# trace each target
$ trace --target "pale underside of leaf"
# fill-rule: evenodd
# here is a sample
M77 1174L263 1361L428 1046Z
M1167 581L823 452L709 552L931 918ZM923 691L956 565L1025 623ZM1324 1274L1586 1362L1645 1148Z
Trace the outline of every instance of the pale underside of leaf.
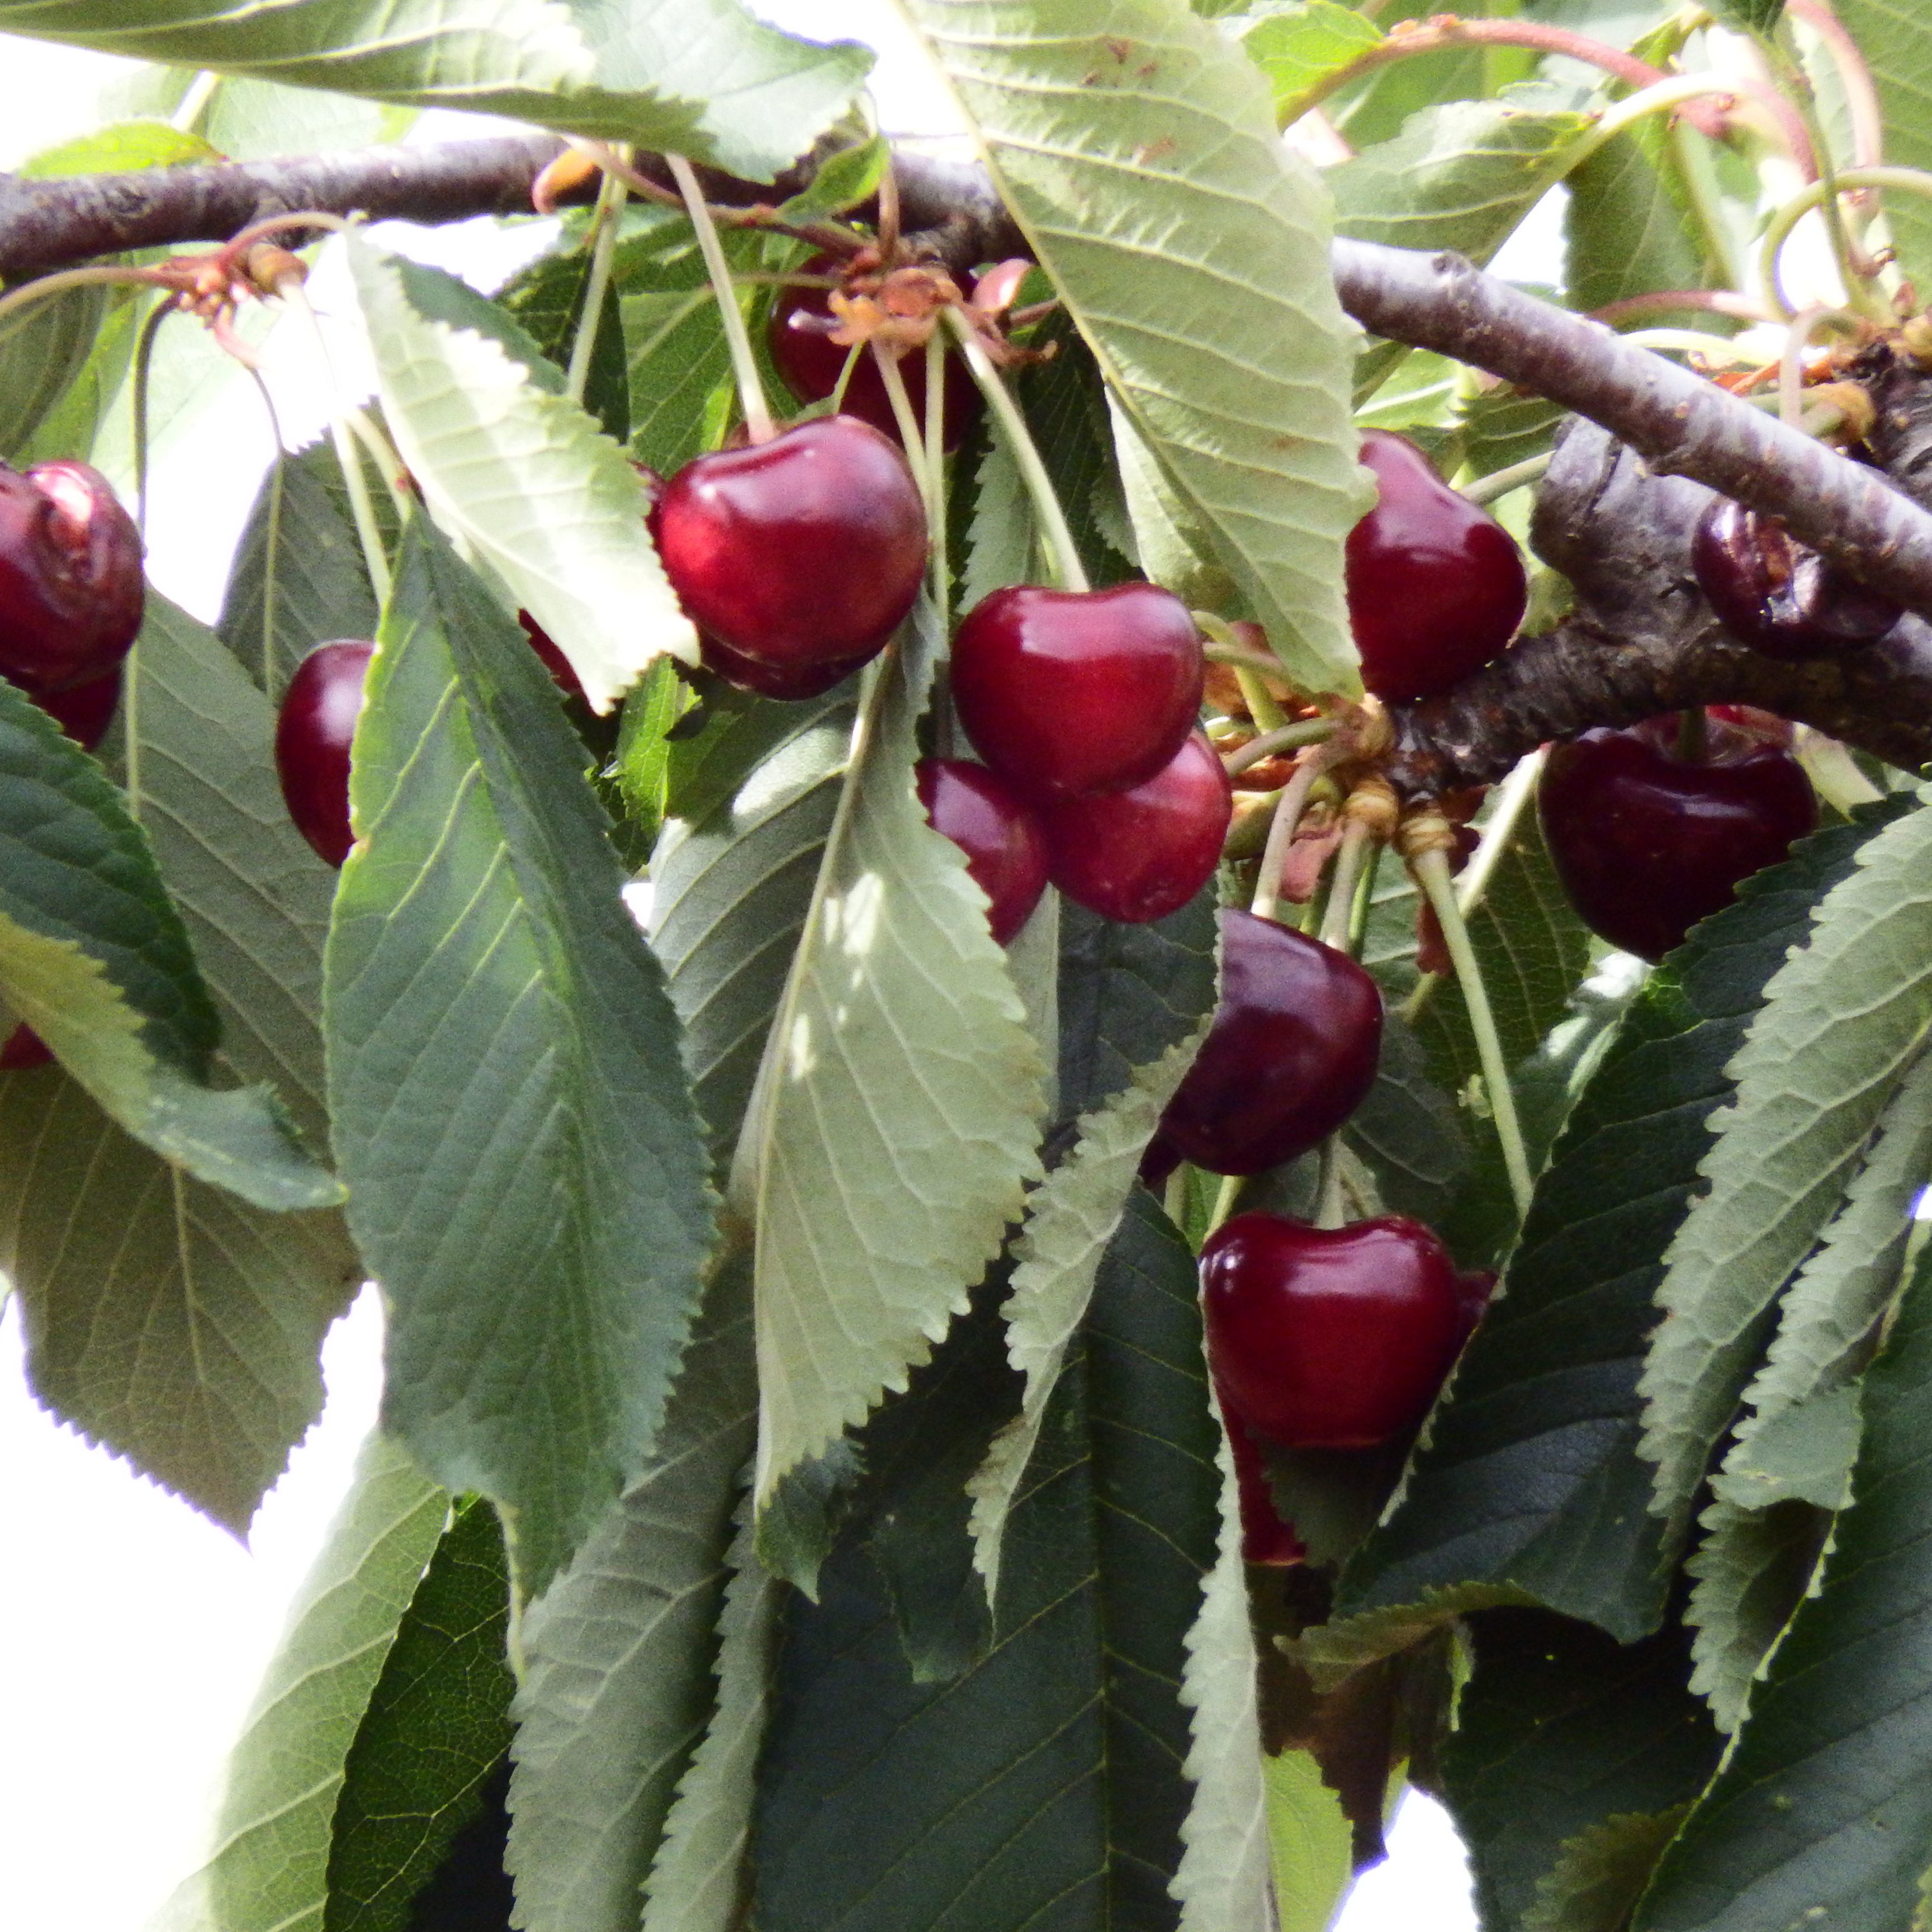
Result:
M756 1228L758 1346L761 1406L756 1492L762 1509L785 1473L824 1449L929 1354L992 1257L1038 1166L1035 1144L1044 1073L1037 1049L959 849L930 828L914 790L914 728L929 686L937 640L925 604L876 668L814 901L772 1030L739 1148L733 1198Z
M1106 380L1300 685L1353 694L1359 682L1342 596L1342 541L1370 501L1348 417L1354 332L1336 302L1328 265L1330 207L1318 178L1279 142L1266 84L1253 66L1210 26L1162 0L901 0L952 82L1001 190L1097 358Z
M1729 1071L1738 1082L1736 1102L1715 1121L1720 1136L1700 1168L1711 1184L1679 1229L1658 1298L1665 1312L1641 1386L1646 1402L1642 1454L1657 1466L1653 1510L1673 1522L1687 1514L1712 1447L1730 1420L1768 1308L1841 1199L1848 1172L1924 1040L1932 1003L1932 812L1921 808L1880 831L1859 850L1857 869L1828 896L1818 911L1808 946L1795 953L1768 985L1764 1005Z
M1033 1455L1070 1344L1085 1316L1100 1264L1118 1228L1142 1159L1162 1111L1198 1050L1204 1028L1136 1073L1132 1085L1079 1121L1080 1138L1066 1160L1032 1198L1005 1306L1010 1360L1027 1380L1022 1412L1002 1428L967 1487L974 1499L970 1520L976 1566L986 1579L988 1600L998 1602L1000 1552L1006 1521Z
M551 637L568 657L593 709L606 710L655 656L666 651L695 662L697 634L673 595L644 526L646 503L638 476L622 452L578 405L544 390L502 346L476 332L427 318L411 302L390 259L352 237L351 259L375 357L385 412L402 455L439 523Z
M28 1L0 7L0 28L134 57L398 102L514 116L573 132L681 152L764 179L801 154L847 105L871 62L866 50L848 42L827 48L792 39L765 26L730 0L640 0L622 8L545 0L281 0L266 6L238 0L212 8L176 0L131 9L112 0L82 0L52 8Z

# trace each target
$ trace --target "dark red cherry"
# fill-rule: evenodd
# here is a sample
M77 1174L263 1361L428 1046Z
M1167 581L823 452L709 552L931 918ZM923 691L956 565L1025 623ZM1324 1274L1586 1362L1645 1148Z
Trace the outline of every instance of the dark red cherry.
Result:
M1236 1481L1244 1562L1251 1565L1289 1566L1304 1561L1307 1552L1292 1524L1283 1520L1276 1508L1262 1450L1247 1426L1235 1412L1226 1394L1216 1388L1217 1400L1228 1438Z
M830 308L831 289L790 285L779 290L770 313L766 340L773 363L794 396L806 404L825 400L833 394L850 351L830 338L838 322ZM882 374L870 348L861 348L842 400L841 412L856 416L897 442L900 431ZM948 352L944 364L943 438L947 451L956 449L982 410L983 398L958 352ZM927 360L922 349L903 356L898 365L914 416L924 428ZM836 275L842 266L838 257L821 254L801 264L800 274Z
M1528 580L1515 541L1489 514L1447 486L1415 444L1389 431L1364 430L1360 459L1376 476L1378 501L1352 530L1346 542L1345 575L1348 615L1366 688L1386 700L1411 700L1450 687L1499 654L1514 634L1526 608Z
M118 707L122 686L122 669L118 665L103 676L79 685L38 694L34 700L54 718L64 732L84 749L92 751L104 736Z
M1137 582L1094 592L1066 592L1035 586L1003 587L982 598L962 622L952 651L953 697L969 739L986 761L1024 794L1042 801L1124 790L1152 777L1172 761L1194 726L1202 700L1204 662L1198 631L1187 607L1167 590Z
M1079 904L1112 920L1136 924L1162 918L1187 903L1213 875L1227 836L1232 809L1232 790L1220 759L1204 735L1196 730L1186 737L1168 763L1152 776L1125 790L1064 798L1040 806L1051 881Z
M1586 925L1616 946L1655 961L1682 943L1691 926L1730 902L1740 880L1785 856L1792 842L1815 827L1816 801L1802 766L1791 754L1711 722L1702 758L1687 760L1675 748L1678 722L1673 715L1625 730L1595 729L1552 749L1540 784L1539 805L1546 843L1570 901Z
M1736 638L1764 656L1787 661L1833 654L1875 642L1892 628L1902 614L1902 605L1865 586L1792 538L1774 520L1728 499L1718 498L1701 515L1694 535L1691 554L1694 572L1715 614Z
M854 417L838 416L800 424L764 444L717 452L693 459L668 482L650 516L665 572L686 611L700 629L741 655L791 670L867 658L880 650L911 608L926 569L928 543L920 494L900 449L878 431Z
M284 698L277 724L274 757L290 818L320 857L332 866L340 866L353 844L348 798L351 743L363 700L365 676L375 646L366 641L334 641L319 645L300 662Z
M584 697L580 682L565 652L526 611L520 609L516 616L534 651L560 690L568 698L580 700Z
M794 667L768 664L737 652L709 634L700 634L700 646L703 664L735 686L764 697L793 702L818 697L845 680L877 654L870 651L856 658Z
M1219 1174L1251 1175L1304 1154L1346 1120L1366 1094L1375 1076L1380 1052L1383 1004L1373 980L1347 955L1294 930L1243 910L1222 912L1221 995L1208 1038L1162 1117L1155 1144L1168 1153Z
M52 1064L56 1057L34 1030L23 1022L17 1024L0 1046L0 1071L28 1070Z
M0 465L0 672L34 694L100 679L118 665L140 631L145 605L141 540L136 526L100 473L82 462L61 460L37 464L22 473Z
M1253 1212L1233 1217L1207 1240L1200 1267L1208 1354L1216 1380L1231 1411L1263 1436L1290 1448L1336 1449L1366 1448L1406 1436L1422 1422L1467 1335L1463 1293L1449 1254L1433 1230L1406 1216L1385 1216L1326 1230L1273 1213Z
M1017 933L1037 904L1048 880L1046 839L1036 813L988 767L961 760L924 760L914 767L917 793L931 824L967 854L968 874L988 896L988 919L994 939L1004 946Z

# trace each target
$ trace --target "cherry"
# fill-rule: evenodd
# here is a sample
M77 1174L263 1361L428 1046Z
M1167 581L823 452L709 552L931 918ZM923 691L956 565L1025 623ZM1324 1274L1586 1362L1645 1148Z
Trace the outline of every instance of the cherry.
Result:
M928 546L920 495L899 448L870 424L843 415L800 424L764 443L697 457L670 478L652 511L650 521L670 585L698 628L742 656L790 670L863 661L878 652L911 609L925 571Z
M876 654L869 651L856 658L830 661L796 667L768 664L736 651L706 634L699 638L703 663L734 686L763 697L794 702L818 697L845 680Z
M1048 880L1046 838L1035 812L987 767L961 760L922 760L914 768L917 793L931 824L967 854L968 874L987 896L988 920L994 940L1005 946L1017 933L1037 904Z
M1540 784L1539 805L1546 844L1568 897L1584 923L1616 946L1654 961L1677 946L1696 922L1727 905L1743 878L1784 857L1792 842L1815 827L1816 801L1801 765L1791 754L1712 720L1702 757L1687 759L1675 748L1678 724L1673 715L1624 730L1594 729L1552 749Z
M276 731L275 759L284 798L292 822L325 862L340 867L354 843L349 808L350 750L363 700L365 676L375 646L367 641L333 641L315 646L299 664L282 700Z
M1386 1216L1327 1230L1271 1212L1250 1212L1228 1220L1203 1245L1200 1268L1208 1352L1214 1377L1232 1414L1264 1436L1289 1448L1339 1449L1370 1448L1407 1435L1420 1424L1466 1337L1466 1289L1441 1239L1427 1226L1403 1216Z
M1727 499L1718 498L1701 515L1694 535L1691 554L1694 575L1718 619L1738 640L1764 656L1787 661L1833 654L1875 642L1892 628L1902 614L1902 605L1865 586L1790 537L1774 520Z
M1390 432L1372 429L1363 432L1360 460L1376 476L1378 501L1348 533L1345 550L1345 578L1349 618L1366 688L1386 700L1411 700L1449 688L1498 655L1514 636L1527 607L1527 580L1516 544L1493 518L1446 484L1414 442Z
M1202 700L1204 663L1198 633L1188 608L1170 592L1148 583L1130 583L1095 592L1065 592L1033 586L996 590L976 604L961 625L952 651L953 697L967 734L984 760L1022 793L1042 801L1124 790L1153 777L1174 759L1192 728Z
M1307 1553L1292 1524L1282 1519L1276 1508L1262 1451L1246 1424L1235 1413L1226 1395L1216 1384L1216 1396L1228 1442L1236 1482L1244 1562L1250 1564L1286 1567L1304 1561Z
M34 465L23 473L0 465L0 672L33 694L91 682L116 668L141 628L144 605L141 538L101 474L83 463L64 460Z
M851 350L830 339L839 321L830 309L831 289L789 285L779 291L771 311L766 338L772 362L791 393L802 403L828 399L834 392ZM861 346L842 400L840 412L858 417L896 442L899 426L876 358L870 348ZM949 351L944 362L943 438L947 452L957 448L983 406L980 391L958 354ZM922 350L904 355L898 365L914 415L924 429L927 360ZM820 254L802 264L798 273L820 276L836 275L843 266L838 257Z
M0 1046L0 1071L28 1070L52 1064L56 1057L35 1030L23 1022L18 1024Z
M1072 899L1110 920L1136 924L1162 918L1187 903L1213 875L1226 842L1232 812L1232 790L1220 759L1204 734L1196 730L1186 737L1170 760L1150 778L1126 790L1066 798L1040 806L1050 879Z
M54 718L63 730L85 750L92 751L104 736L118 707L122 686L122 670L118 665L103 676L80 685L37 694L35 701Z
M1157 1180L1182 1158L1222 1174L1253 1174L1299 1156L1341 1125L1365 1097L1375 1077L1380 1050L1383 1004L1373 980L1348 956L1293 929L1238 908L1222 912L1221 994L1209 1035L1162 1115L1144 1172Z
M537 656L566 698L580 700L584 697L580 682L565 652L526 610L518 610L516 618Z

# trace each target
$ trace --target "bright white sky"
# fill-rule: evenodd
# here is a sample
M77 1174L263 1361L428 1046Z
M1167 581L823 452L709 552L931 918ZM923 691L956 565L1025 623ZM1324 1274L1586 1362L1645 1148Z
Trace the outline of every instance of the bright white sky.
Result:
M343 1492L357 1445L375 1415L380 1382L380 1306L368 1292L331 1336L324 1357L328 1407L257 1516L246 1547L117 1461L55 1424L26 1391L17 1315L0 1317L0 1546L8 1552L8 1586L0 1594L0 1652L8 1660L0 1729L0 1925L22 1932L136 1932L197 1860L221 1763L278 1636L287 1604ZM259 405L244 380L231 383L218 423L200 425L194 453L158 448L149 530L151 573L159 586L206 620L214 616L230 554L270 447ZM1474 1932L1466 1861L1444 1814L1426 1798L1411 1797L1396 1822L1391 1861L1357 1887L1336 1932ZM957 128L952 106L888 0L763 0L759 11L796 31L869 39L882 50L875 88L887 130L939 136ZM94 123L92 95L113 64L64 50L4 40L9 119L0 132L0 169ZM316 433L319 376L305 345L276 340L270 376L292 442ZM474 230L456 243L419 234L414 249L491 286L515 262ZM424 134L460 131L461 116L436 116ZM326 275L312 289L325 316L331 308ZM352 364L353 345L337 340L338 364Z

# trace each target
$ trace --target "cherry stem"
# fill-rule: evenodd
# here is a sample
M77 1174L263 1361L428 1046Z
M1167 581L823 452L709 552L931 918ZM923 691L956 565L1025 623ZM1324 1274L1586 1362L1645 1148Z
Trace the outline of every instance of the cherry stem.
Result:
M1547 472L1555 457L1553 449L1500 469L1462 486L1458 492L1468 502L1478 506L1486 506L1518 488L1537 482Z
M928 337L925 348L925 466L929 481L933 508L931 529L931 583L944 635L950 630L950 568L947 544L946 472L944 459L945 344L937 327ZM950 703L942 708L950 715Z
M1045 465L1018 405L964 316L956 307L948 306L943 312L976 383L998 423L1009 452L1022 477L1039 525L1047 539L1060 589L1083 593L1090 587L1073 537Z
M775 433L732 274L711 214L688 159L681 154L668 154L664 157L683 196L716 296L750 442L755 446L771 441Z
M1588 312L1591 318L1614 326L1620 322L1649 314L1688 310L1708 312L1749 322L1769 322L1776 319L1765 304L1729 290L1678 290L1655 291L1620 298Z
M1312 1225L1321 1230L1334 1230L1345 1225L1347 1216L1342 1178L1342 1150L1339 1133L1332 1133L1321 1142L1318 1153L1318 1174L1316 1199Z
M1359 817L1347 818L1331 874L1326 912L1318 936L1322 942L1341 951L1348 951L1354 910L1357 881L1370 836L1369 825Z
M1214 639L1210 632L1209 641L1203 646L1204 655L1209 661L1227 664L1238 670L1243 668L1280 676L1283 668L1280 661L1270 655L1236 644L1221 643ZM1198 624L1207 629L1206 614L1196 610L1194 614Z
M608 172L603 176L591 220L590 259L566 381L566 394L581 406L585 394L610 278L616 236L629 189L622 176Z
M1225 756L1222 762L1231 779L1263 760L1283 752L1325 742L1332 736L1335 728L1333 719L1322 718L1299 721L1264 733Z
M1252 718L1264 732L1271 733L1285 728L1288 722L1286 714L1267 687L1260 673L1246 666L1235 666L1235 675Z
M1489 1095L1513 1199L1520 1221L1528 1208L1533 1184L1508 1066L1481 972L1450 874L1446 853L1438 848L1418 852L1410 861L1412 873L1437 916L1463 996Z
M925 461L923 434L914 412L897 357L875 340L870 345L871 352L878 368L910 467L918 485L929 526L934 523L937 513L932 492L932 480Z
M1232 1216L1247 1178L1238 1175L1223 1176L1203 1236L1211 1235Z
M152 361L159 330L167 316L179 312L165 301L156 304L143 321L137 340L132 373L132 437L136 501L136 526L145 538L147 525L150 435L149 425L149 393Z
M413 508L415 499L412 484L406 469L389 439L365 408L352 406L344 411L345 420L377 468L400 518L406 518Z
M1850 127L1854 165L1861 166L1880 165L1883 160L1883 117L1872 73L1855 40L1825 0L1786 0L1786 11L1813 28L1828 52L1839 76Z
M1283 868L1294 836L1312 788L1334 760L1330 747L1323 745L1304 752L1277 802L1258 869L1250 909L1258 917L1276 918Z
M158 270L100 264L67 270L35 279L0 296L0 318L75 288L106 284L152 286L172 290L178 286L171 278Z
M1838 170L1830 182L1813 181L1772 214L1766 230L1760 251L1760 274L1766 293L1779 320L1790 320L1796 312L1785 296L1779 277L1778 266L1783 248L1798 220L1831 196L1859 188L1887 188L1932 197L1932 174L1920 170L1886 164Z
M841 368L840 374L827 403L826 414L835 415L841 412L849 385L860 358L866 352L866 344L858 341L850 347Z
M1680 711L1675 746L1675 756L1684 763L1702 764L1706 759L1708 736L1707 714L1702 706L1691 706Z

